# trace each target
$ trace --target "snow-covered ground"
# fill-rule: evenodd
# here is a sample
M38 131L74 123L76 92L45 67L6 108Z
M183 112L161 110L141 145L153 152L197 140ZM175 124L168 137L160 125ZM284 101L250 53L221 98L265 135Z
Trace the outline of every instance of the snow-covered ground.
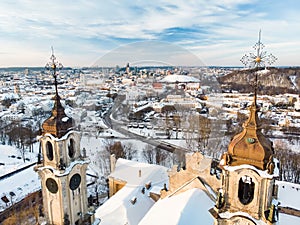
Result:
M278 197L279 195L278 201L280 202L280 206L284 207L288 207L300 210L300 184L297 184L280 181L276 181L276 183L278 186Z
M0 198L6 196L9 201L10 202L6 204L3 200L0 199L0 211L3 211L5 208L10 206L11 204L19 201L29 194L34 192L40 189L40 182L37 173L33 169L33 165L28 168L23 170L21 169L30 165L30 164L34 164L37 160L37 156L38 142L34 146L34 153L25 152L25 163L20 150L13 146L4 145L0 145ZM9 174L19 169L23 171L20 172L12 175L13 176L6 177L3 175ZM12 192L15 196L10 196Z
M5 145L0 145L0 176L1 176L14 171L30 164L37 161L37 152L30 153L28 152L25 153L25 163L24 161L20 150L13 146Z

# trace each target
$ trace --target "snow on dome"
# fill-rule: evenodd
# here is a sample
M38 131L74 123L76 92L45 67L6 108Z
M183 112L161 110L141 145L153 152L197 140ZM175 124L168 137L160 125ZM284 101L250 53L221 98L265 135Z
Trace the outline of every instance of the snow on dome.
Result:
M63 122L67 122L69 119L69 117L63 117L62 120Z
M160 82L169 83L177 83L175 82L184 83L195 83L200 82L200 80L194 77L185 75L169 75L160 80Z

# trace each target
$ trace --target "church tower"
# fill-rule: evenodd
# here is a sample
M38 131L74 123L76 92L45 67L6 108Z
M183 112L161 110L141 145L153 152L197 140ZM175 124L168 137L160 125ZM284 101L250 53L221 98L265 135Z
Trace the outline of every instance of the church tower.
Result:
M275 186L275 179L278 175L278 169L273 157L274 153L273 147L271 141L264 136L261 131L261 125L258 118L257 95L257 77L258 71L255 72L254 98L249 110L249 118L244 122L242 132L233 137L228 147L228 150L223 155L220 162L220 166L222 169L222 186L219 190L217 200L215 207L211 212L215 218L215 224L221 225L234 224L243 224L247 225L262 224L274 224L277 220L277 206ZM253 57L256 63L261 63L262 61L259 48L257 57ZM259 41L257 46L261 45L259 34Z
M52 110L52 114L42 125L42 133L40 140L43 160L39 162L36 168L41 179L42 192L43 198L44 214L48 224L63 225L68 224L89 224L92 222L88 210L86 176L86 172L89 161L85 156L82 156L80 148L80 134L73 129L74 123L73 119L69 117L65 114L57 88L57 77L56 73L60 65L55 62L55 57L52 51L51 61L48 65L53 73L55 87L54 106Z
M248 225L257 224L257 221L261 221L267 224L272 224L275 220L274 215L269 215L275 211L270 209L276 206L273 201L275 197L275 177L278 176L278 170L275 166L273 155L273 149L272 144L261 132L261 128L258 120L256 100L250 107L250 114L248 119L243 126L243 131L235 136L230 143L227 152L223 154L220 163L222 170L222 186L219 191L216 206L216 211L218 214L216 224L246 224Z

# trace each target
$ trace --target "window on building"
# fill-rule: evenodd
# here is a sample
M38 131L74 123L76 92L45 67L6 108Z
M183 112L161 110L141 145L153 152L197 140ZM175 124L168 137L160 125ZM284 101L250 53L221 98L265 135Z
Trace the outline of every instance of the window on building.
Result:
M46 144L46 153L47 157L51 162L53 159L53 146L51 142L49 141L47 141Z
M241 203L245 205L250 203L253 199L254 195L255 183L253 182L251 177L247 176L244 176L240 178L239 183L238 196Z
M75 143L73 139L70 139L68 146L68 154L70 158L73 158L75 154Z

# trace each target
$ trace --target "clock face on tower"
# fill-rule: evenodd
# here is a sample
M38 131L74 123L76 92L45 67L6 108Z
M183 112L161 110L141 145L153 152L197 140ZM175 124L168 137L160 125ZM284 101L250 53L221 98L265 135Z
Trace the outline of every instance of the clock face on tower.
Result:
M71 190L74 190L78 188L81 182L81 177L78 173L76 174L75 174L71 177L69 186Z
M58 189L58 187L57 183L54 179L50 178L49 177L46 181L46 186L49 191L54 194L57 193Z

